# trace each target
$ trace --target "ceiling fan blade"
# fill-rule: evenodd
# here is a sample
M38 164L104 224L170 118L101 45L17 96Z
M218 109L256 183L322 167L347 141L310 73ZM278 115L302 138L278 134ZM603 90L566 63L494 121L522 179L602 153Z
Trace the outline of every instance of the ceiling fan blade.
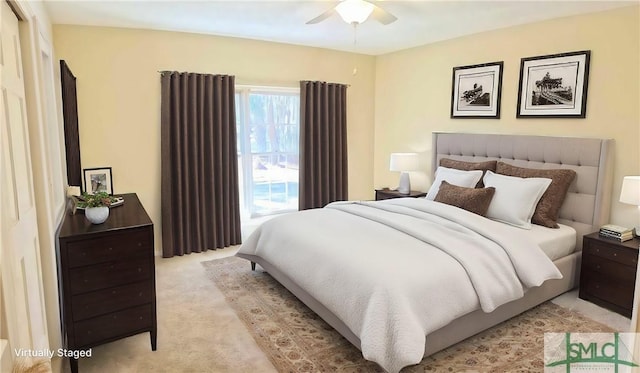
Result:
M323 13L307 22L305 23L308 24L315 24L320 22L328 18L334 14L336 13L336 12L335 8L331 8Z
M384 25L387 25L396 21L398 19L394 15L377 6L376 5L371 15L371 17L378 21L379 22Z

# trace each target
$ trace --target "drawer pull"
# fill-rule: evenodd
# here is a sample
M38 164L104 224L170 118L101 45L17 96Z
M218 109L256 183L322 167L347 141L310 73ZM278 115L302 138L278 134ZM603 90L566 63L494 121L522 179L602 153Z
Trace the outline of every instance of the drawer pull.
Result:
M138 270L138 272L141 272L142 270L143 269L139 267Z
M89 281L86 279L84 279L83 282L86 283Z
M139 320L143 320L143 317L141 316L140 315Z
M114 290L113 289L112 294L116 295L114 294L117 294L117 292L118 291Z
M601 251L597 248L594 250L599 253Z
M108 250L111 251L114 249L111 247L109 247Z
M143 292L139 292L139 295L137 296L142 297L143 296Z
M140 247L142 246L142 242L138 242L137 246L138 244L138 247Z
M597 266L596 264L596 268L599 269L602 267L598 264Z

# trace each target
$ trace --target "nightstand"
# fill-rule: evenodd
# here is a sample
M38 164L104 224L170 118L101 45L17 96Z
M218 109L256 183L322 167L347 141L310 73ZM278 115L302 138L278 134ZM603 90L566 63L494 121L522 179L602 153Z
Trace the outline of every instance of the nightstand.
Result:
M418 191L412 191L408 194L402 194L395 190L385 189L375 189L375 201L396 198L402 198L409 197L418 198L425 197L427 193Z
M640 239L636 238L623 242L602 237L596 232L583 237L582 261L581 270L579 297L599 305L630 318L632 314L637 264Z

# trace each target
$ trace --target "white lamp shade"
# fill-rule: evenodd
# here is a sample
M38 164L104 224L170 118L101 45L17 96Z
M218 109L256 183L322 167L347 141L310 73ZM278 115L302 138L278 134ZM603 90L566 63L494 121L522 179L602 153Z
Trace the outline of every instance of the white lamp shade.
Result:
M392 153L390 159L390 171L398 171L402 172L407 171L415 171L419 170L419 159L417 153Z
M366 1L360 0L344 0L338 4L335 8L344 21L350 24L355 23L362 23L370 16L374 9L374 5Z
M640 176L625 176L623 180L620 197L619 201L623 203L640 206Z

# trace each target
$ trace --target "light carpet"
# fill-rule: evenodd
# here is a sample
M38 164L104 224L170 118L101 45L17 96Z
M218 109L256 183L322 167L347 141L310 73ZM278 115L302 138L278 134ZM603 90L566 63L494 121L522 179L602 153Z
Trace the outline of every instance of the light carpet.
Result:
M259 267L251 272L249 262L243 259L232 257L202 262L208 277L213 280L237 315L244 323L260 347L279 372L383 372L376 364L365 360L358 349L351 344L269 275ZM424 359L420 364L404 368L401 372L448 371L475 371L490 372L543 370L544 332L609 332L614 330L578 313L548 302L488 330Z

